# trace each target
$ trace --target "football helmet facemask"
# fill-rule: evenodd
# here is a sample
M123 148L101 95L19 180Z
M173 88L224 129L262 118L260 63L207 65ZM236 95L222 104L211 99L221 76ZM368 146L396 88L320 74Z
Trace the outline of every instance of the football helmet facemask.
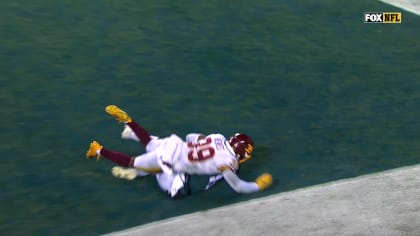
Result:
M230 137L229 142L229 143L233 149L239 161L239 163L243 163L249 160L251 157L252 152L254 147L254 143L252 139L247 135L243 133L237 133Z

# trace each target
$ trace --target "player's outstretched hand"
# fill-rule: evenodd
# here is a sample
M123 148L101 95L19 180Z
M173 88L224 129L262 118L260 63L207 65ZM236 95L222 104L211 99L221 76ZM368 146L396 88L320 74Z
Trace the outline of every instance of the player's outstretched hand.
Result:
M272 175L268 173L265 173L261 175L255 181L258 186L260 190L263 190L267 188L272 185L273 181Z

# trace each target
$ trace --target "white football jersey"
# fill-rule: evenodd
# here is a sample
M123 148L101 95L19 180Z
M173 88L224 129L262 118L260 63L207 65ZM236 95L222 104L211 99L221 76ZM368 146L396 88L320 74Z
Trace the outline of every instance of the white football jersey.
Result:
M221 173L221 170L228 168L235 172L240 167L232 149L223 135L219 134L212 134L195 142L187 142L182 149L181 154L176 162L175 162L173 167L175 171L184 173L204 175L212 175Z

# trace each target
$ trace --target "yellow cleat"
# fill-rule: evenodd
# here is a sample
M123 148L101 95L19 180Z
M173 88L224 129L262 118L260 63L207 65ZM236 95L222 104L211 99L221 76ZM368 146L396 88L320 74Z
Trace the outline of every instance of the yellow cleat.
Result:
M105 109L105 110L108 114L112 116L120 122L124 123L128 123L132 121L131 117L124 111L120 109L120 108L115 105L108 105Z
M89 159L93 157L96 157L98 161L100 157L100 156L99 152L97 152L103 148L102 144L101 146L97 141L92 141L90 145L88 151L87 149L86 155L87 159Z

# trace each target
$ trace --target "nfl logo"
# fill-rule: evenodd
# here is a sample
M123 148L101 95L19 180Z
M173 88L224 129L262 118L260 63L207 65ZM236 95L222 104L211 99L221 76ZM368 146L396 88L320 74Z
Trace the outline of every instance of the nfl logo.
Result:
M364 23L401 23L401 12L365 12L364 15Z

